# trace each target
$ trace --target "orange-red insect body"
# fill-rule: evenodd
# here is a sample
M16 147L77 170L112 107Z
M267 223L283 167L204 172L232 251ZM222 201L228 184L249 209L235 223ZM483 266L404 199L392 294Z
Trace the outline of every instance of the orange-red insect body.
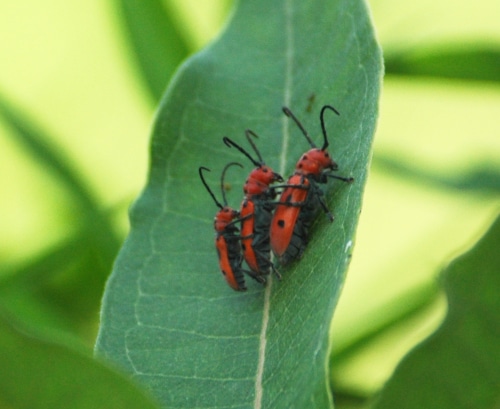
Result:
M242 263L242 257L239 240L240 240L239 231L235 224L238 219L239 213L228 207L223 207L216 215L214 221L214 225L216 233L215 244L218 256L220 270L229 286L237 291L245 291L246 289L243 271L241 267Z
M337 110L327 104L321 109L320 117L324 139L324 146L320 149L316 147L302 125L288 108L283 108L284 113L295 121L312 147L309 151L302 155L296 165L294 173L288 180L279 200L271 223L270 236L271 247L273 252L283 265L301 257L307 245L309 229L320 206L332 222L334 218L328 208L324 199L324 194L318 184L326 184L329 177L351 183L353 179L330 174L339 168L326 150L328 143L324 121L324 113L327 108L339 114Z
M245 196L240 208L241 230L241 244L245 261L251 270L256 274L263 277L269 274L271 270L279 277L280 277L271 260L271 252L269 232L274 206L272 202L276 195L275 191L270 185L277 181L283 181L283 178L269 167L265 165L256 147L251 140L250 135L257 137L252 131L247 130L246 135L251 145L257 154L259 161L255 160L241 147L227 137L223 138L226 145L235 147L248 157L256 167L251 172L245 183L243 188Z
M220 210L216 214L214 221L214 228L216 233L215 240L215 245L218 256L220 269L228 285L233 289L237 291L246 291L244 273L248 274L253 278L260 282L264 282L261 278L256 276L253 272L246 271L242 267L243 258L240 245L241 238L238 227L235 225L240 221L239 212L229 207L226 200L223 187L224 176L227 169L232 165L242 165L235 163L229 163L224 169L221 176L221 187L224 205L218 201L206 182L203 176L202 170L210 170L204 167L199 167L199 174L202 182Z

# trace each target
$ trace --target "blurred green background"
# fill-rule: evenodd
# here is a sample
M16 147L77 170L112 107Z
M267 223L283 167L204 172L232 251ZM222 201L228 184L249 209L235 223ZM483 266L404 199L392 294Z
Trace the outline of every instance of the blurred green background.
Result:
M43 2L3 0L0 4L0 170L2 187L0 201L0 316L8 315L45 334L62 334L91 349L96 335L100 300L107 275L128 227L127 208L143 187L147 175L149 134L159 96L178 63L216 37L230 11L230 0L164 0L164 7L155 11L155 1L141 1L47 0ZM446 303L436 287L436 276L449 260L476 241L499 212L500 181L500 3L495 0L402 3L394 0L371 0L373 19L386 59L386 71L372 169L366 191L353 259L332 327L332 384L345 401L362 401L376 392L390 375L401 356L438 326L446 311ZM170 51L160 63L144 51L154 38L154 47ZM152 27L143 23L155 19Z

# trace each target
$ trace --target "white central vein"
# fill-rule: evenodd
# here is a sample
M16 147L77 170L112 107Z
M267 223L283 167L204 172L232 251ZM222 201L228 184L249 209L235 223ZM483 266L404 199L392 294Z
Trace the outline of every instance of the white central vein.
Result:
M267 333L270 311L270 302L273 280L271 275L264 293L264 299L262 325L259 340L259 352L257 370L255 382L255 392L254 409L261 409L263 396L263 377L266 355L267 337ZM285 60L283 106L290 106L292 91L292 74L293 76L292 66L294 50L293 43L292 10L292 0L284 0L285 31L285 52L284 56ZM279 174L285 174L286 159L288 153L289 137L289 122L283 115L282 124L282 146L280 159Z

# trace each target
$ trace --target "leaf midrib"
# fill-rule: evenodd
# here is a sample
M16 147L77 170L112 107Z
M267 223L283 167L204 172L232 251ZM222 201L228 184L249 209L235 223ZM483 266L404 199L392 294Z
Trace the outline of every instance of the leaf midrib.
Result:
M263 397L263 376L265 365L265 361L267 341L267 331L270 313L271 296L273 279L270 275L264 294L264 298L262 322L261 330L259 340L259 349L257 370L256 374L255 391L254 409L261 409ZM293 38L292 9L292 0L284 0L285 34L285 64L283 98L283 106L290 106L293 77L292 65L294 53ZM289 122L283 114L282 121L282 143L281 154L279 160L279 172L281 175L285 174L286 159L288 155L289 137Z

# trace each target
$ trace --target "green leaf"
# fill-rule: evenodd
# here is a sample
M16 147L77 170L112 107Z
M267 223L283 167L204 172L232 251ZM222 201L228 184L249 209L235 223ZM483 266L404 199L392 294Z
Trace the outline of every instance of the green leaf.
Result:
M500 400L500 332L500 299L497 294L500 283L500 253L497 246L500 241L500 217L474 248L457 259L443 273L443 285L448 297L449 310L444 323L437 332L408 355L400 364L384 389L375 407L383 409L400 408L406 409L419 408L437 409L458 408L490 408L497 407Z
M165 407L187 408L218 407L251 408L331 408L327 367L329 326L349 262L366 178L375 124L382 71L381 54L375 40L364 1L241 1L220 40L186 62L173 80L160 107L153 132L151 168L147 187L131 211L131 232L119 256L105 292L100 331L96 347L97 353L115 362L148 387ZM326 117L332 155L339 164L341 174L356 177L351 186L332 180L327 192L328 203L336 215L335 223L329 223L324 215L319 215L303 260L281 270L282 282L271 278L265 288L251 281L247 293L234 293L220 276L214 244L213 218L217 209L198 178L197 169L201 164L212 169L208 182L216 188L223 165L234 160L243 162L247 170L231 172L227 179L234 188L228 192L229 203L236 207L242 197L241 189L250 165L240 153L223 145L221 136L228 135L244 145L244 130L250 128L259 135L258 144L268 165L289 176L297 160L309 147L299 129L280 112L283 105L290 107L319 144L322 140L319 119L320 107L332 103L342 114Z
M0 316L0 367L0 407L7 408L53 409L58 408L91 409L113 408L144 409L153 409L157 407L131 382L89 356L70 347L49 342L32 334L19 324L5 317L3 312Z
M144 81L154 100L158 101L164 92L168 81L175 69L188 54L188 47L182 35L176 26L174 16L168 12L162 0L118 0L118 5L127 36Z
M475 44L473 46L463 45L445 44L439 47L434 45L434 49L427 49L407 50L397 53L390 53L385 55L385 67L387 74L436 77L464 80L495 82L500 82L500 46Z

